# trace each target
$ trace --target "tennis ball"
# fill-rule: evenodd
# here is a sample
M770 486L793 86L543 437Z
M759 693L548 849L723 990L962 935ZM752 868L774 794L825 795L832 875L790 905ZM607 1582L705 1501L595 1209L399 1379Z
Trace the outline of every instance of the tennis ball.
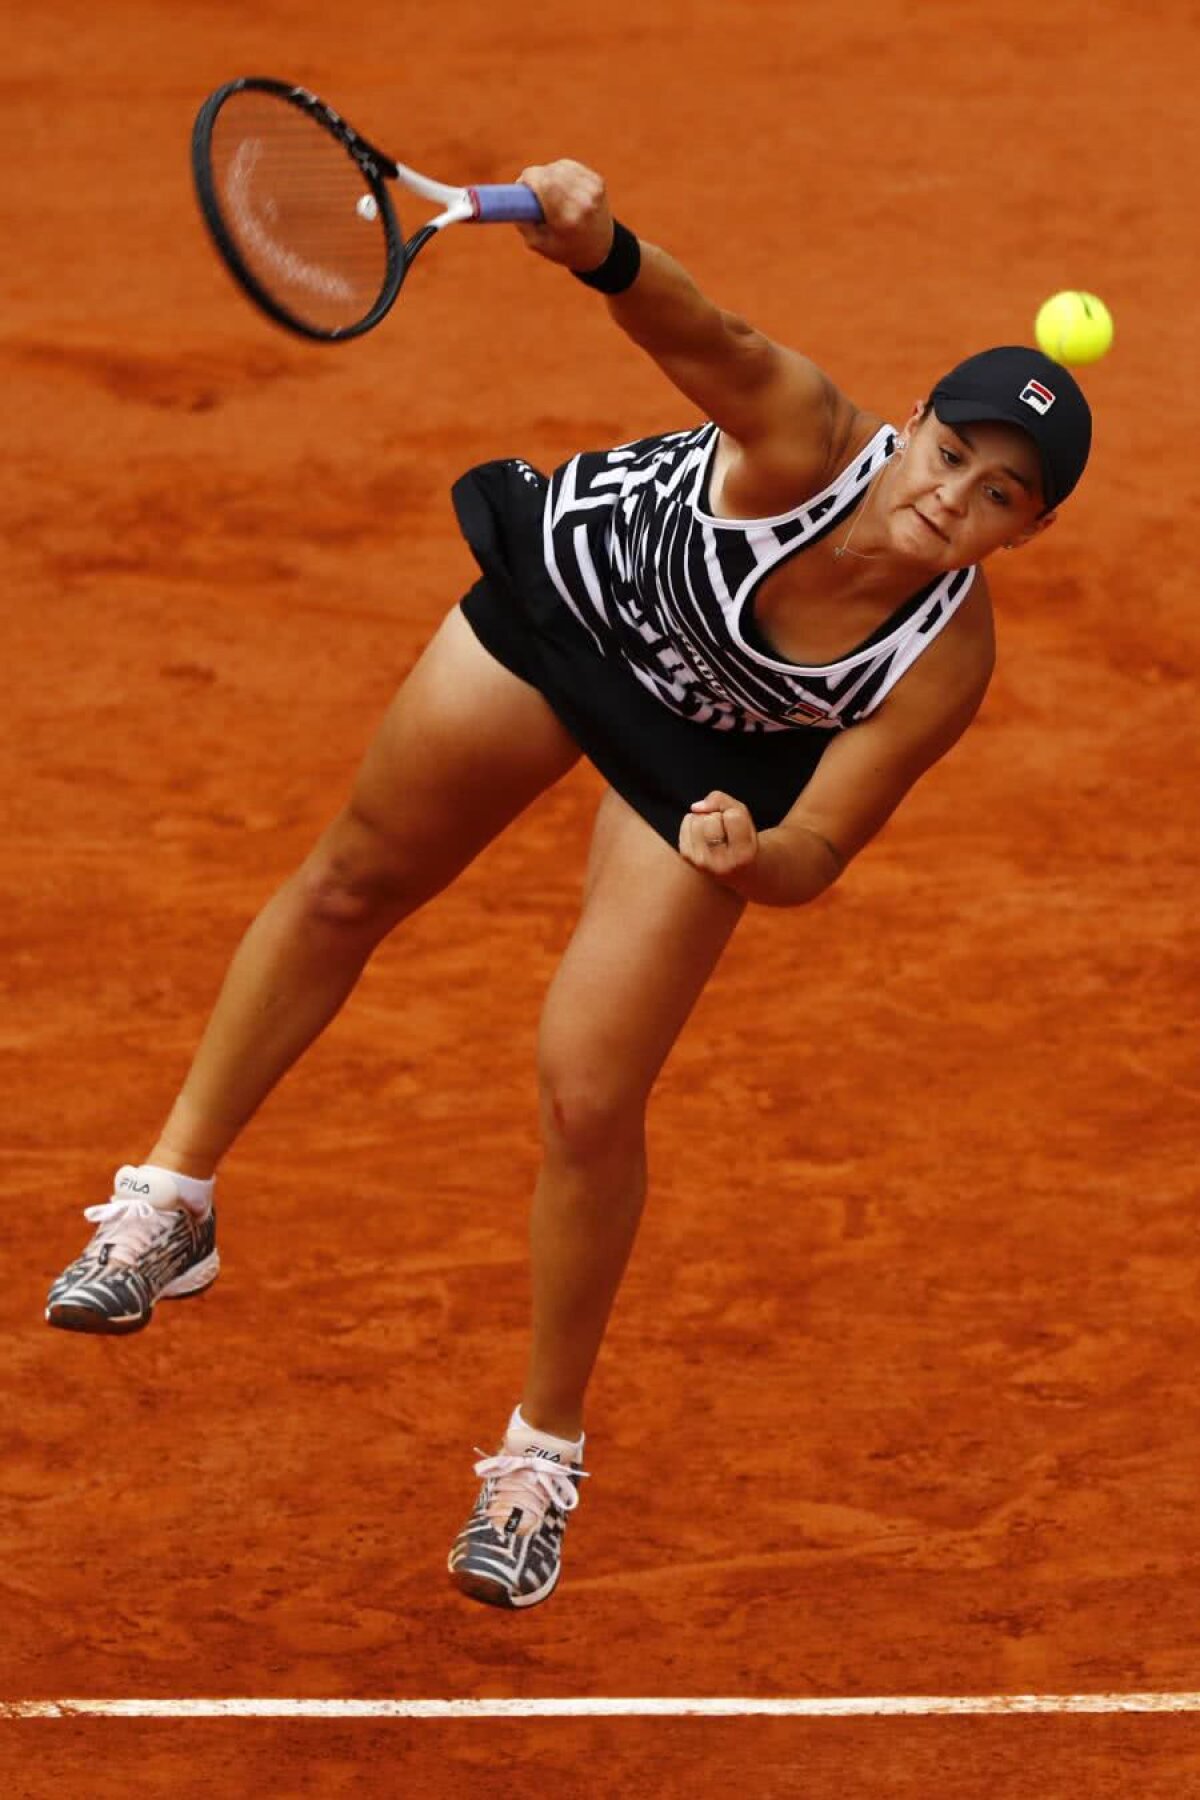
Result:
M1039 310L1035 322L1036 341L1043 352L1057 362L1068 365L1084 365L1097 361L1107 353L1113 341L1114 329L1112 317L1104 302L1094 295L1080 291L1060 291L1046 300Z

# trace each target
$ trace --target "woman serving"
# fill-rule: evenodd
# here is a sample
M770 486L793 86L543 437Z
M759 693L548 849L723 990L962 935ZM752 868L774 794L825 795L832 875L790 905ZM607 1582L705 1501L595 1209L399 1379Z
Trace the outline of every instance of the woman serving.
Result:
M748 902L797 907L827 889L882 826L914 782L956 742L981 704L995 658L990 603L980 563L1045 531L1084 471L1091 415L1074 378L1033 348L985 349L936 382L899 429L853 403L808 359L773 342L710 302L673 259L614 222L600 177L572 161L525 170L546 222L522 229L532 248L604 294L614 320L707 418L704 425L577 456L548 478L517 458L480 466L455 485L455 506L483 573L447 617L390 705L340 814L246 932L174 1108L144 1162L121 1168L109 1202L86 1210L97 1232L51 1289L46 1317L66 1329L124 1333L146 1325L158 1300L200 1291L216 1277L214 1179L218 1164L271 1089L339 1010L379 941L453 879L528 804L586 754L608 781L591 842L579 921L545 1000L537 1051L543 1157L532 1209L533 1320L524 1387L497 1454L478 1462L479 1498L450 1555L453 1581L472 1598L519 1609L545 1600L559 1579L563 1533L583 1476L583 1400L646 1197L645 1110L655 1079Z

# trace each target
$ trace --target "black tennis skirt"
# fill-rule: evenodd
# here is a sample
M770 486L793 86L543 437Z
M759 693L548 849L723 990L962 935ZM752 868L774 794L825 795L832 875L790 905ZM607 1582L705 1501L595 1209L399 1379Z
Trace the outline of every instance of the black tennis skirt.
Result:
M602 654L558 594L544 566L542 519L548 479L516 458L479 465L457 480L451 493L460 527L483 573L460 604L479 641L504 667L540 691L602 777L674 848L690 804L718 789L745 803L760 830L779 823L807 783L829 742L830 732L802 727L760 734L720 731L684 718L654 699L620 661Z

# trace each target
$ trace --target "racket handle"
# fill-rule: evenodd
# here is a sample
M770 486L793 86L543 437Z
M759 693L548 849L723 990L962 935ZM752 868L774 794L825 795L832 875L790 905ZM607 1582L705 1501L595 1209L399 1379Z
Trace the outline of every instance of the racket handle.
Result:
M466 190L473 208L475 222L484 223L517 222L540 223L544 217L541 205L532 189L522 183L498 185L480 185Z

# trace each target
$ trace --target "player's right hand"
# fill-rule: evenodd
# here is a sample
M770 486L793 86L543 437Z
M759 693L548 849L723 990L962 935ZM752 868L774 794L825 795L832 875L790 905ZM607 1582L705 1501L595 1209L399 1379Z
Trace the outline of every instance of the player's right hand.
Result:
M613 221L602 176L577 162L563 158L548 165L537 165L524 169L518 179L533 190L542 205L545 218L542 224L517 226L530 248L548 259L573 270L587 271L598 267L605 260L613 242Z

